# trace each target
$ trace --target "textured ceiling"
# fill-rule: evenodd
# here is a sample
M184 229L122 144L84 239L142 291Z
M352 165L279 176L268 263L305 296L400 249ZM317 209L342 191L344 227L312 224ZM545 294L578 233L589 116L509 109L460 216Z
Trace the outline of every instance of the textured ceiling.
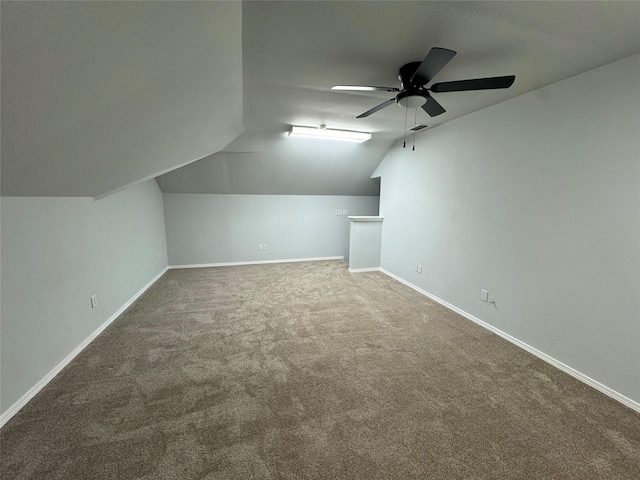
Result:
M490 76L516 74L515 84L508 90L433 94L448 112L432 119L419 108L417 121L433 126L625 57L640 52L640 2L527 2L297 2L15 2L2 2L2 189L3 195L99 195L203 157L207 157L158 179L163 190L208 193L370 194L376 187L369 177L394 140L403 136L405 111L395 104L363 120L354 117L393 96L384 92L358 93L331 92L332 84L353 84L398 86L397 71L404 63L422 60L432 46L454 49L459 53L436 77L435 82ZM373 132L373 140L361 145L295 144L284 134L292 124L348 128Z
M2 107L2 195L98 196L203 157L223 148L244 130L242 122L241 3L193 2L6 2L1 3Z

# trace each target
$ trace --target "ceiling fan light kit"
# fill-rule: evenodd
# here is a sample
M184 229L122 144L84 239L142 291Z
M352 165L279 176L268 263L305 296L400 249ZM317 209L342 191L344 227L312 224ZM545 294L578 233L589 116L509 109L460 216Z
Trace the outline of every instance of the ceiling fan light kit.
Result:
M427 97L419 94L412 93L412 92L405 91L399 93L396 97L396 103L404 108L413 109L421 107L427 102Z
M357 143L362 143L372 138L369 132L362 132L345 130L329 129L324 125L318 127L292 126L288 136L291 137L319 139Z

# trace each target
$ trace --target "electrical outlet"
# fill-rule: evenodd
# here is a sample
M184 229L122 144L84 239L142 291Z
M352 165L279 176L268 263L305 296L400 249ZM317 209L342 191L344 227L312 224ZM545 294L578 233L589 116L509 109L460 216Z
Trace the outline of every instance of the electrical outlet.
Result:
M420 274L422 274L422 267L423 269L422 265L419 264L417 268L417 272Z
M481 290L481 300L485 302L489 301L488 300L488 298L489 292L486 290Z
M348 214L348 210L344 209L343 208L342 212L344 216L347 216Z
M258 247L258 248L261 252L264 248L263 249L263 244L259 244Z
M146 259L144 262L144 268L147 269L148 267L148 262Z
M263 250L267 250L267 244L265 244L267 243L263 244Z
M91 298L91 306L92 308L96 308L98 304L97 299L97 295L92 295Z
M336 209L335 211L335 215L337 216L341 216L342 214L342 210Z
M414 263L414 271L418 272L418 263Z

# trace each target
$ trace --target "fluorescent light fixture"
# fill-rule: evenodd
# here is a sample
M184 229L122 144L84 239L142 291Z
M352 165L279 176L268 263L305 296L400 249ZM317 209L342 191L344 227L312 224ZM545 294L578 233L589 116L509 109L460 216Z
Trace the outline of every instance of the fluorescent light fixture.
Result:
M324 129L312 127L292 126L288 136L293 137L323 139L341 141L361 143L371 139L371 133L342 130L329 129L325 128Z

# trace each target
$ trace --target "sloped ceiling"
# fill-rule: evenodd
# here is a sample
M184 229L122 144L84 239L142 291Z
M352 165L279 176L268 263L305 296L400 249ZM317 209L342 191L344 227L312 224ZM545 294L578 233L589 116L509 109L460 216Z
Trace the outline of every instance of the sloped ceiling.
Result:
M385 92L349 93L330 91L332 84L351 84L398 86L397 71L404 63L422 60L433 45L453 49L459 53L436 77L436 82L515 73L517 82L508 90L433 94L448 112L433 119L419 108L416 122L436 125L636 53L640 52L640 2L435 2L241 2L130 2L46 3L2 4L2 194L97 195L201 158L205 158L157 178L162 191L194 193L346 194L365 195L378 191L370 176L393 142L404 135L405 110L394 105L362 120L355 116L392 97ZM296 143L285 135L292 124L372 131L374 139L361 145L323 145L317 142Z
M242 68L241 3L231 2L6 2L1 3L2 189L2 195L98 196L206 156L223 148L245 130L242 121Z
M388 141L381 149L378 142L369 142L357 144L289 139L283 136L260 142L260 151L253 152L241 151L225 151L158 177L157 182L163 192L170 193L262 194L316 195L379 195L379 181L370 178L388 149Z

